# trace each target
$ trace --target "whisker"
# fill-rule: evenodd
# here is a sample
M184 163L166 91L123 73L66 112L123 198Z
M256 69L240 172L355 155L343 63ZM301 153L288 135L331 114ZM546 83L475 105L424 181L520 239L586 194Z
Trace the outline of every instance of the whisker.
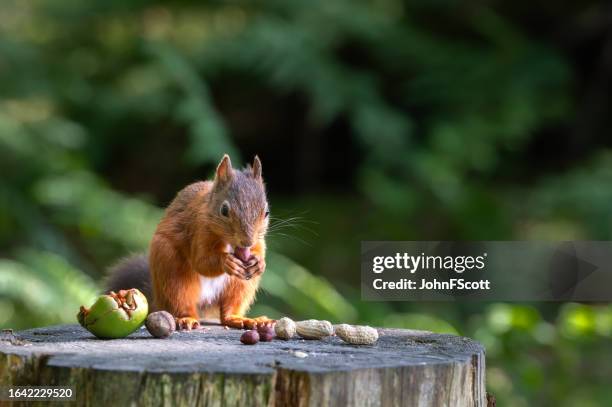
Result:
M306 245L310 247L312 247L314 246L310 243L296 236L290 235L284 233L276 232L269 234L273 236L277 235L291 239L292 239Z
M307 223L314 224L318 224L320 223L316 222L300 218L299 218L293 217L295 218L280 219L282 218L273 218L271 221L271 226L285 225L290 224L300 224Z
M274 231L290 229L296 230L300 230L311 233L312 234L316 236L320 235L314 230L303 225L295 224L291 224L289 225L274 225L268 228L269 231Z
M285 218L275 217L271 217L271 220L283 223L288 222L298 221L308 223L315 223L319 223L302 217L293 217Z

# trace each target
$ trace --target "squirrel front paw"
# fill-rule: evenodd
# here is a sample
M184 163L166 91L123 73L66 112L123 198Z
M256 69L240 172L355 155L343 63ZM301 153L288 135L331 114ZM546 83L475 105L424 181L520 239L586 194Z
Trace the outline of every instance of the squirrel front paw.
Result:
M246 278L247 280L251 278L256 277L262 274L265 270L266 264L264 259L255 256L251 256L246 266Z
M227 253L224 258L223 264L223 268L224 272L228 274L236 277L242 279L246 279L246 270L244 265L242 261L233 255L234 254Z
M228 253L225 257L223 266L226 273L244 280L248 280L262 274L265 270L265 260L254 255L251 255L247 262L244 262L235 256Z

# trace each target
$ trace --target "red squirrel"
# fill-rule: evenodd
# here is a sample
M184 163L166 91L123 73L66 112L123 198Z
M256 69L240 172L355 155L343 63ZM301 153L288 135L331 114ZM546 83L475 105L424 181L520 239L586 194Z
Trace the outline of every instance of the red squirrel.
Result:
M205 308L218 308L221 322L228 327L252 329L258 324L270 324L275 322L265 317L247 318L245 314L253 302L265 267L265 237L269 221L269 209L262 174L262 167L259 158L255 156L253 164L242 170L233 169L228 155L224 155L216 170L214 180L197 182L182 189L167 208L153 236L150 246L148 260L143 256L136 256L125 260L112 270L107 285L108 290L115 290L139 287L152 302L154 310L166 310L175 316L178 328L190 330L199 326L199 311Z

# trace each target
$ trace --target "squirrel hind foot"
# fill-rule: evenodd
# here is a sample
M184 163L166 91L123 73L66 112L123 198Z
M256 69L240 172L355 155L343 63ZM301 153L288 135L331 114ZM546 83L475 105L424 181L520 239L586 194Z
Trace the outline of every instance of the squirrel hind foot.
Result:
M199 328L200 324L198 319L197 318L189 317L183 317L179 318L176 318L176 329L179 330L186 330L190 331L190 330Z
M247 329L251 330L263 326L273 326L276 321L269 318L265 316L261 316L256 318L251 318L234 315L231 315L223 319L222 324L231 328L240 329Z

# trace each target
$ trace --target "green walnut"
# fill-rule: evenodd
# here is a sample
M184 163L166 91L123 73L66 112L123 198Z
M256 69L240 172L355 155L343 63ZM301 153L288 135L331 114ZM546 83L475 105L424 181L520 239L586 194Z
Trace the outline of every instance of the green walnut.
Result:
M117 293L112 291L106 295L101 295L89 309L81 306L80 311L77 316L79 323L98 338L109 339L122 338L127 336L139 328L144 322L148 314L148 303L145 296L137 289L130 289L128 290L121 290Z

